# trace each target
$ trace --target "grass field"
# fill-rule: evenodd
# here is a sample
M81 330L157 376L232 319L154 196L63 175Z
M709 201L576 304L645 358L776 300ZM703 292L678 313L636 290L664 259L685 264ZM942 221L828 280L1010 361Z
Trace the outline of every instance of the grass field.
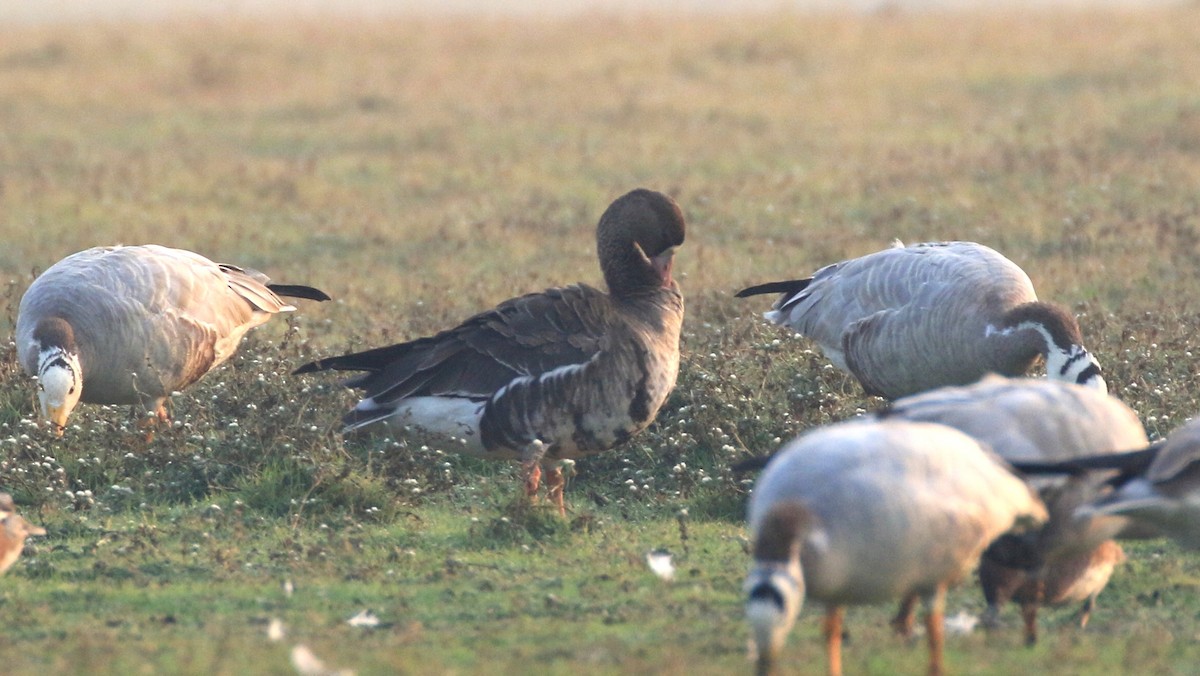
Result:
M63 440L52 440L34 425L35 398L9 340L0 342L0 483L48 533L0 583L0 673L91 673L290 674L289 648L303 642L329 664L362 673L737 673L749 670L739 588L747 566L742 518L748 481L729 472L730 462L769 451L800 431L879 406L805 343L760 323L765 301L734 301L730 292L750 283L803 275L823 264L906 240L971 239L999 248L1029 271L1042 296L1073 308L1112 388L1159 437L1198 411L1193 330L1200 322L1200 60L1195 59L1200 7L1134 12L1020 11L962 14L675 16L218 22L0 27L0 325L10 337L18 300L35 273L67 254L95 244L158 242L263 270L279 281L317 285L337 298L252 333L237 359L174 400L174 427L146 443L121 409L80 408ZM580 462L567 492L571 519L513 510L515 468L463 458L422 439L341 440L335 423L354 399L330 377L288 377L306 359L428 334L514 295L576 280L599 285L592 229L609 201L639 185L675 195L691 225L675 266L688 303L679 386L654 426L620 450ZM1025 650L1013 608L1005 632L951 638L947 661L954 673L1192 673L1200 660L1200 559L1161 541L1133 545L1084 633L1071 626L1068 610L1046 611L1042 643ZM925 651L888 635L889 608L851 610L848 673L921 673ZM807 608L789 643L784 662L796 674L823 670L818 610ZM653 577L643 557L657 547L672 551L678 571L672 584ZM982 595L968 585L952 595L948 613L982 611ZM345 620L368 608L383 622L376 628L349 627ZM283 642L266 638L272 618L288 628Z

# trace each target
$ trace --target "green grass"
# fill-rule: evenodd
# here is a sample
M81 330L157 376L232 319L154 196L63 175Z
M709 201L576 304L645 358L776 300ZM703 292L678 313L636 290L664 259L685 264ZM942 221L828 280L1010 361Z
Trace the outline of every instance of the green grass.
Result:
M34 425L34 395L7 340L0 341L0 483L48 533L0 583L0 671L6 673L290 673L289 646L302 641L331 665L372 673L490 673L542 668L551 673L727 673L748 670L740 594L747 481L729 472L730 462L772 450L799 431L877 407L806 342L761 324L762 301L734 301L730 292L750 283L803 275L821 265L903 241L967 238L995 246L1029 270L1042 296L1073 308L1111 386L1160 437L1198 411L1193 331L1200 322L1200 286L1193 271L1200 244L1200 62L1194 60L1200 8L1146 11L628 17L194 22L0 27L0 336L10 336L18 299L34 273L77 249L114 242L171 244L329 291L337 302L303 305L293 319L256 330L235 360L173 401L174 427L144 441L125 410L82 407L63 440L50 439ZM570 521L514 509L515 468L461 457L429 439L341 439L335 423L355 399L330 377L289 377L291 369L313 357L425 335L514 295L576 280L599 285L592 228L608 202L637 185L668 191L679 200L691 227L676 266L688 302L679 385L654 425L621 450L581 461L568 490ZM1070 627L1068 609L1046 611L1042 643L1024 650L1011 608L1006 632L951 639L947 662L956 673L1190 673L1198 659L1200 558L1155 541L1131 548L1085 633ZM889 637L886 607L851 610L845 668L851 673L920 673L925 650ZM784 663L797 674L820 670L819 609L807 608L790 641ZM648 572L643 555L662 546L674 552L679 577L667 585ZM982 610L980 593L967 585L952 595L949 612ZM361 630L344 621L370 607L385 625ZM266 641L272 617L289 627L285 642Z

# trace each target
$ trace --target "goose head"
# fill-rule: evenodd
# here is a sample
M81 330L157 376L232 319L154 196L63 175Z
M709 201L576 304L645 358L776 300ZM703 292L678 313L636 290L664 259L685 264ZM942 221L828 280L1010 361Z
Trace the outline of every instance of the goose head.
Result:
M771 673L803 604L805 592L804 580L800 565L800 543L805 531L810 527L812 516L797 503L782 503L769 510L759 526L754 549L755 564L747 575L743 588L746 598L745 610L756 651L756 672L761 675Z
M1039 334L1044 342L1043 352L1048 378L1084 385L1108 393L1107 385L1102 375L1099 363L1082 344L1082 335L1077 321L1074 316L1059 306L1042 302L1029 302L1014 308L1005 318L1005 326L1000 332L1018 332L1031 330Z
M671 198L661 193L644 189L636 189L615 200L602 215L597 228L597 246L601 267L610 292L618 298L675 286L671 273L675 249L684 242L686 226L681 210Z
M51 318L38 323L34 332L34 340L38 347L37 376L39 402L43 417L50 422L56 436L61 436L70 415L80 399L83 391L83 374L72 330L67 322L59 318Z

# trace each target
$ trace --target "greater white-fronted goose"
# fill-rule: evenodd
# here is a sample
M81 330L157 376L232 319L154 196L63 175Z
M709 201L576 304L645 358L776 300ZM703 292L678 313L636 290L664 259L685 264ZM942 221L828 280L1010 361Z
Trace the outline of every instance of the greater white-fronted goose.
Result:
M746 611L758 652L758 673L770 673L806 595L826 604L824 631L831 675L841 673L840 647L844 606L920 597L926 602L931 673L941 673L945 590L968 574L989 542L1017 526L1031 526L1047 518L1044 508L1031 489L978 441L952 428L930 423L889 420L846 422L808 432L785 446L771 461L754 487L748 512L756 559L743 587L747 595Z
M347 432L380 422L400 430L411 425L433 434L463 440L453 448L481 457L521 460L527 495L536 496L542 464L546 464L549 498L563 511L561 470L555 460L583 456L612 448L648 426L674 386L679 364L679 339L684 310L683 297L671 274L674 251L685 239L685 222L679 207L665 194L639 188L615 200L600 218L596 233L598 253L608 293L580 284L511 299L437 335L387 347L316 361L297 369L296 374L333 369L367 372L346 382L348 386L365 390L365 397L343 418Z
M1115 398L1092 388L1047 379L1009 379L992 375L971 386L943 388L897 400L879 415L885 417L938 423L954 427L983 442L1008 462L1054 462L1145 447L1146 433L1135 412ZM1086 625L1097 594L1106 586L1116 564L1122 559L1121 550L1110 538L1124 527L1124 519L1106 517L1082 518L1075 510L1102 492L1106 475L1088 474L1069 479L1030 479L1049 511L1050 520L1042 531L1001 538L984 552L979 578L989 607L984 619L986 626L994 626L1000 609L1010 598L1021 604L1027 644L1036 642L1038 598L1053 606L1077 601L1083 604L1080 614L1081 625ZM902 608L896 627L903 631L912 624Z
M166 420L165 400L171 393L187 387L233 355L245 333L278 313L295 310L279 296L329 300L327 295L311 287L270 284L262 273L215 263L193 252L154 245L99 247L75 253L54 264L35 280L20 301L16 334L21 364L28 375L36 376L42 412L60 436L76 403L133 404Z
M24 547L24 542L27 536L34 535L45 535L46 531L40 527L35 526L16 513L15 505L10 495L6 493L0 493L0 575L7 571L18 559Z
M944 242L895 247L821 268L809 279L764 284L739 291L738 297L770 293L782 294L764 317L814 340L833 363L856 378L868 394L893 399L942 386L969 384L989 372L1012 376L1024 374L1040 354L1044 357L1049 378L1090 385L1106 392L1099 365L1083 346L1078 322L1066 309L1038 300L1029 277L1017 265L989 247L969 242Z
M1058 556L1049 564L1033 570L1018 566L1008 565L985 552L980 562L979 575L988 606L983 619L986 626L995 626L999 609L1010 600L1019 604L1025 631L1026 643L1032 645L1037 641L1037 613L1040 606L1058 607L1073 604L1080 605L1077 615L1080 628L1086 627L1098 595L1107 585L1117 565L1125 561L1125 555L1119 544L1112 540L1104 540L1095 548L1078 552L1070 551Z
M1020 470L1028 472L1068 472L1089 474L1096 471L1114 470L1118 473L1107 481L1113 490L1099 495L1076 511L1082 517L1105 515L1126 518L1141 529L1127 528L1118 534L1118 538L1139 539L1166 535L1187 549L1200 549L1200 417L1172 431L1167 438L1143 450L1114 456L1097 456L1047 464L1023 463L1018 466Z

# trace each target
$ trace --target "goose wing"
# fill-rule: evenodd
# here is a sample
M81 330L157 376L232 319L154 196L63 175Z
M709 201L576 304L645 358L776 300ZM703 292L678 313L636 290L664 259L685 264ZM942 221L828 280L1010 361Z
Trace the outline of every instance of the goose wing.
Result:
M367 371L364 375L349 380L346 385L361 388L380 405L415 396L455 396L481 400L488 398L518 377L542 375L556 369L582 365L608 346L610 329L617 318L608 296L588 286L576 285L518 297L468 319L459 326L433 336L391 346L320 360L298 368L296 374L332 369Z

